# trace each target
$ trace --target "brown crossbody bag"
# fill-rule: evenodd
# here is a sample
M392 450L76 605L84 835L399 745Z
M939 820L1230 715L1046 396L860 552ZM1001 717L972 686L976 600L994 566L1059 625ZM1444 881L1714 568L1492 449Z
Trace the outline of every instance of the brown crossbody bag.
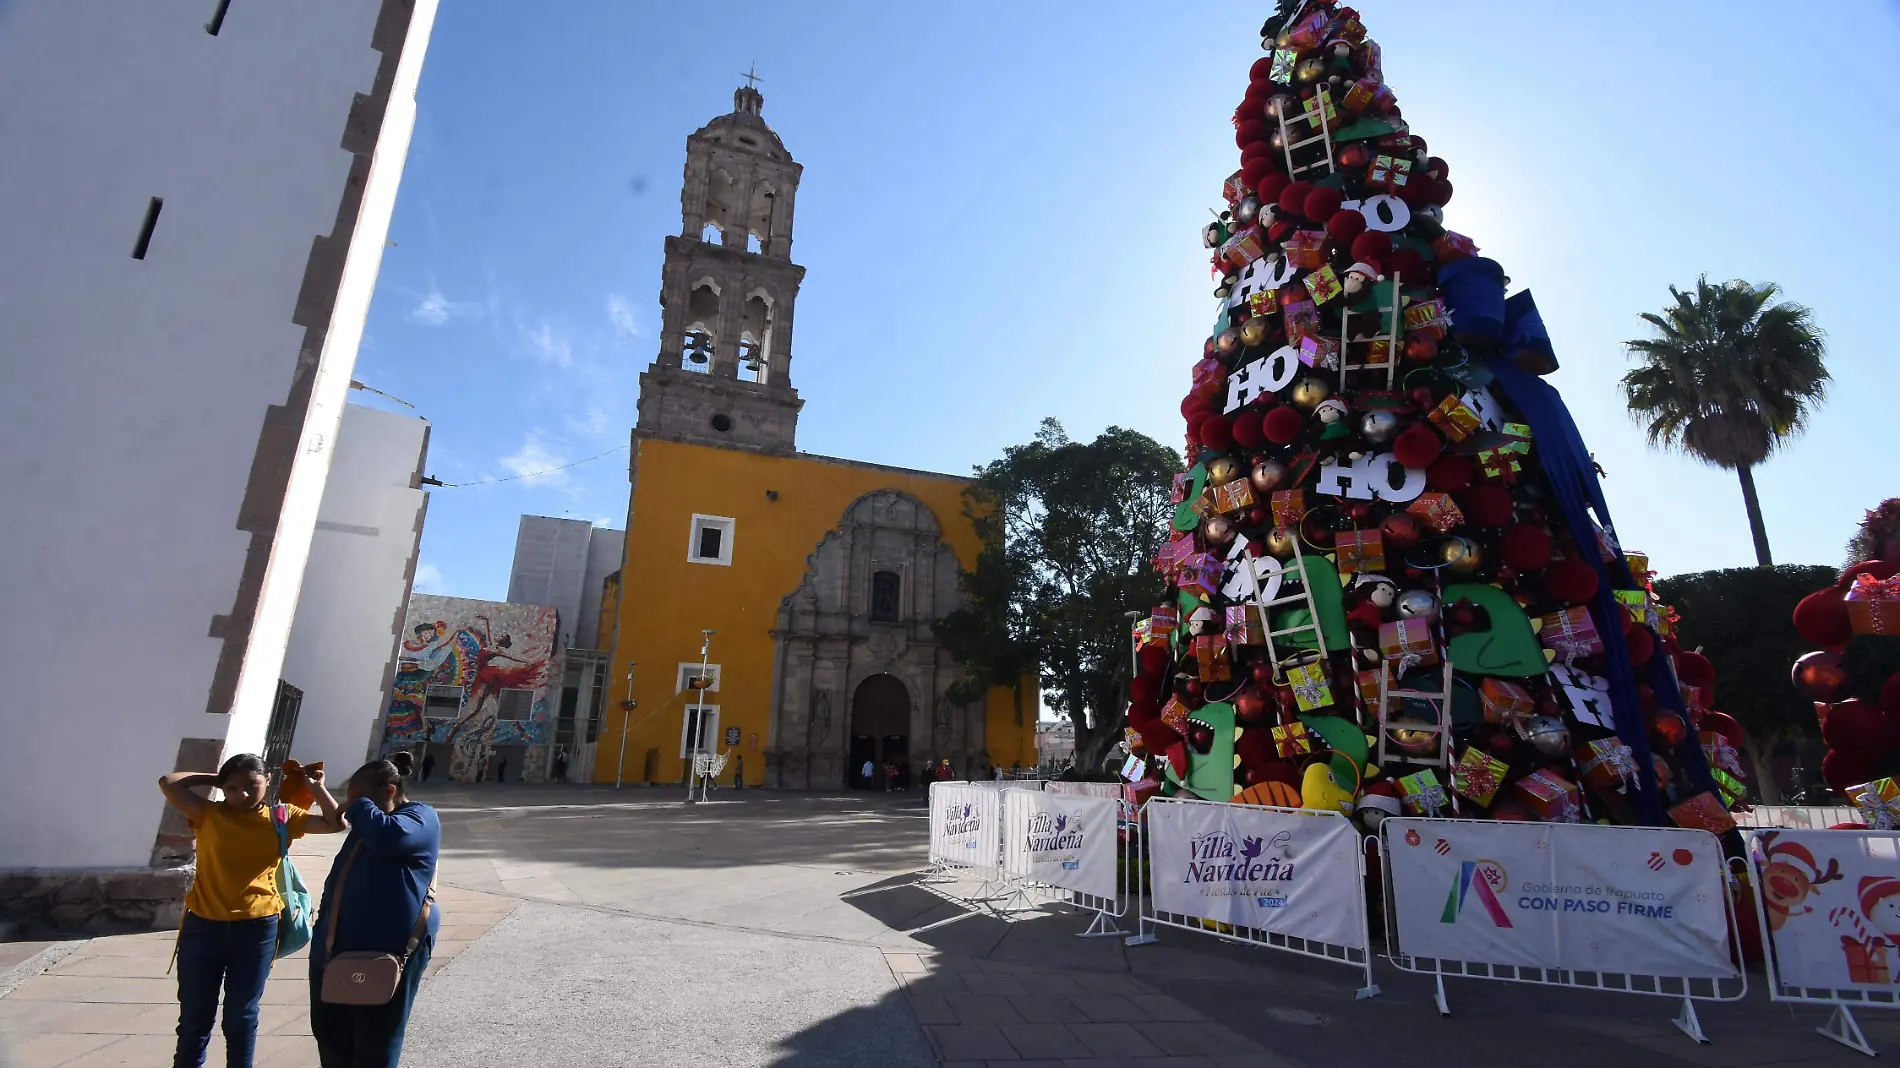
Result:
M340 903L350 869L361 848L360 840L352 849L337 880L338 911L328 917L324 946L326 963L321 977L320 998L323 1003L353 1006L380 1006L390 1002L400 987L405 967L424 935L436 892L436 880L434 876L402 955L375 951L357 951L333 952L340 915Z

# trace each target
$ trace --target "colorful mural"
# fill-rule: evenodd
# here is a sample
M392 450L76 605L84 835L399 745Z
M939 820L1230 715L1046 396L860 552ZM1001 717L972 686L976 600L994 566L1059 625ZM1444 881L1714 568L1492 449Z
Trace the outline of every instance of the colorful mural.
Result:
M472 778L498 746L528 746L525 765L519 769L528 780L538 779L550 726L550 661L559 622L554 608L416 594L408 605L402 651L388 711L385 736L394 747L426 741L447 744L452 752L449 777L462 782ZM456 687L463 692L458 714L432 722L425 716L428 690L432 687ZM527 719L500 719L501 695L506 690L531 690L534 695Z

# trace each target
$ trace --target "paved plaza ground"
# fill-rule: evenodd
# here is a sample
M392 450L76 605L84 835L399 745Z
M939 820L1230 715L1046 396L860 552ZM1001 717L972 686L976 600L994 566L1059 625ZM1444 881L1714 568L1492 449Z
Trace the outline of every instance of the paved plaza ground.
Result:
M684 1066L823 1068L976 1068L1246 1068L1535 1064L1542 1068L1856 1064L1864 1059L1813 1034L1825 1012L1769 1004L1755 975L1746 1002L1699 1007L1711 1044L1699 1047L1671 1027L1672 1002L1470 981L1449 983L1452 1018L1436 1016L1430 982L1379 965L1380 998L1355 1003L1356 970L1165 929L1159 944L1129 948L1118 939L1076 939L1084 919L1050 910L1013 922L969 911L909 882L925 857L927 814L921 794L823 796L722 790L709 805L684 806L678 790L456 785L420 791L444 817L444 928L410 1028L405 1064L417 1068ZM169 932L44 944L0 944L0 1068L93 1068L168 1064L176 1013ZM266 989L259 1068L314 1068L304 961L281 961ZM326 873L340 836L301 841L295 857L313 885ZM1900 1018L1868 1009L1860 1021L1877 1048L1900 1052ZM224 1063L216 1038L208 1064Z

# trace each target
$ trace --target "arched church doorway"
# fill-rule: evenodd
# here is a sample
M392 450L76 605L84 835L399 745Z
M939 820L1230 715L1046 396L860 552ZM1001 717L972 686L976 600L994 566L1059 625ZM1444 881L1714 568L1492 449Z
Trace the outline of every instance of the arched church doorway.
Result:
M848 765L848 784L855 789L884 789L884 764L903 769L908 763L908 735L910 719L910 696L905 684L891 674L873 674L860 683L853 695L849 725L850 747ZM873 773L868 777L863 774L867 760Z

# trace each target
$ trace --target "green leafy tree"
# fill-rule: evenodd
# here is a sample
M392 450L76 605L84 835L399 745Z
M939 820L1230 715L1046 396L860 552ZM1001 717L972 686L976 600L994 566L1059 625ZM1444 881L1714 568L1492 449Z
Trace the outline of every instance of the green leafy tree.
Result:
M1046 701L1074 725L1077 767L1096 769L1124 726L1131 662L1128 610L1148 608L1166 598L1167 584L1150 563L1168 532L1172 509L1167 489L1182 466L1179 454L1140 433L1112 426L1088 444L1069 440L1058 422L1045 418L1034 441L1006 449L1002 458L980 468L966 495L965 512L985 542L975 569L960 576L969 604L935 624L938 638L963 666L965 674L951 690L953 700L974 702L991 686L1012 687L1021 716L1025 676L1039 675Z
M1753 769L1755 783L1766 804L1782 800L1768 761L1784 741L1818 737L1818 725L1812 706L1794 691L1789 672L1793 661L1810 648L1794 629L1791 618L1795 605L1808 594L1832 583L1839 573L1826 566L1780 565L1708 571L1675 576L1655 582L1656 596L1682 613L1678 638L1685 649L1699 649L1715 668L1713 706L1737 719L1745 733L1745 750Z
M1691 293L1670 287L1674 303L1660 314L1643 313L1655 336L1623 343L1640 364L1621 379L1629 412L1646 425L1651 446L1679 449L1702 461L1738 473L1759 564L1769 567L1773 562L1752 470L1802 430L1828 385L1823 337L1807 307L1789 302L1772 303L1780 291L1775 284L1754 285L1740 281L1712 285L1704 275Z

